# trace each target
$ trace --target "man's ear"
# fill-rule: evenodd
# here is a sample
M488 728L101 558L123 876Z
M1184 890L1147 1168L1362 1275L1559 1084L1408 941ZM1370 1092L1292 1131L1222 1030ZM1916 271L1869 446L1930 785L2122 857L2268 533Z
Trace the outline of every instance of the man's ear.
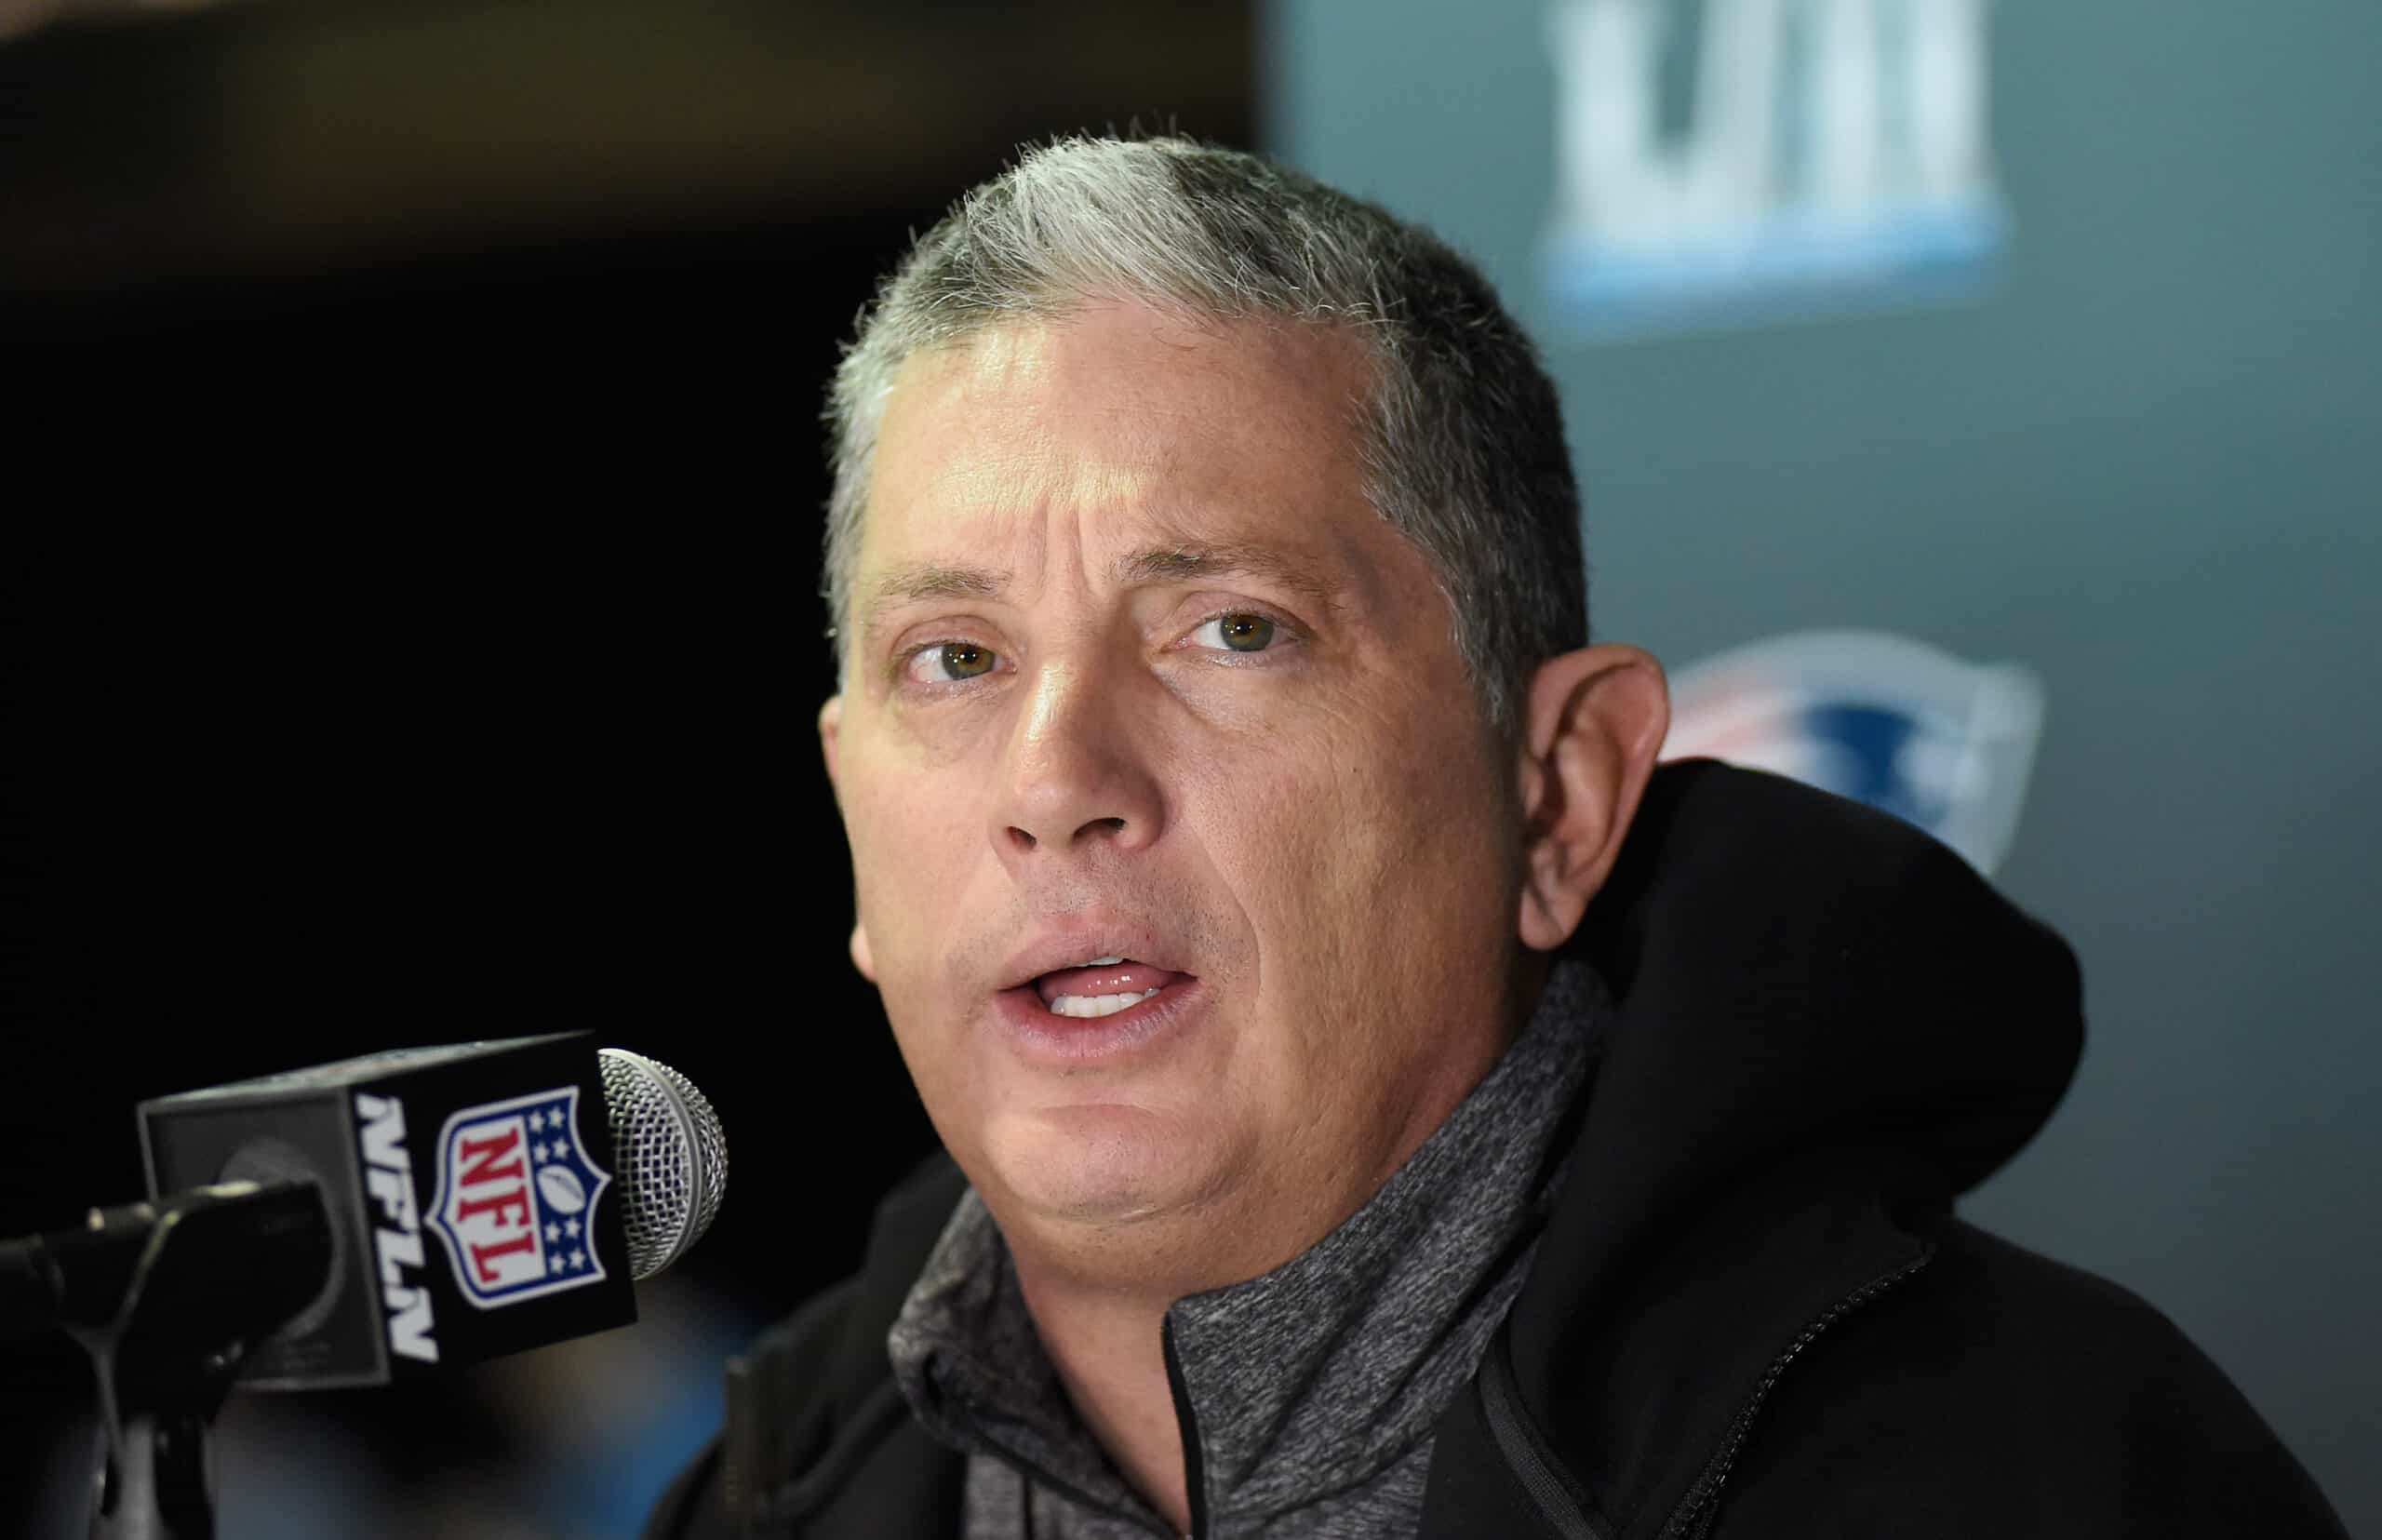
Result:
M827 775L840 803L838 745L841 708L840 693L831 696L823 703L816 720Z
M824 702L818 717L818 728L827 774L839 804L841 800L838 755L838 738L841 706L840 695L835 695ZM863 920L859 917L857 891L855 896L855 922L850 940L850 953L855 969L872 984L877 982L874 961Z
M1533 677L1525 707L1519 776L1526 846L1519 922L1520 940L1534 950L1551 951L1568 940L1613 868L1668 729L1667 684L1658 661L1639 648L1603 643L1563 654L1543 663Z

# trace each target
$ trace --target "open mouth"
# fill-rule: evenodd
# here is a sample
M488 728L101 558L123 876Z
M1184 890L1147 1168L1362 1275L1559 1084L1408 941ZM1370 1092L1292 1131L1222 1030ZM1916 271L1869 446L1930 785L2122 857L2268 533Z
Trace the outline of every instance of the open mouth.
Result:
M1157 998L1168 990L1191 982L1193 975L1168 971L1128 957L1111 956L1085 959L1080 963L1045 972L1032 980L1032 988L1050 1015L1086 1020L1112 1016Z

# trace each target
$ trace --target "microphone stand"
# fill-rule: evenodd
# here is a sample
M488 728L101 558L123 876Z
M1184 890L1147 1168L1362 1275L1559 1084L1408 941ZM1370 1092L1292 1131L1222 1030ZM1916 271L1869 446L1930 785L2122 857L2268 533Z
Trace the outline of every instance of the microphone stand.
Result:
M251 1346L307 1306L328 1279L332 1252L328 1215L314 1184L237 1182L175 1194L152 1202L91 1212L85 1225L0 1246L0 1302L11 1326L60 1328L84 1346L97 1377L103 1434L92 1485L90 1540L213 1540L215 1483L208 1438L212 1423Z

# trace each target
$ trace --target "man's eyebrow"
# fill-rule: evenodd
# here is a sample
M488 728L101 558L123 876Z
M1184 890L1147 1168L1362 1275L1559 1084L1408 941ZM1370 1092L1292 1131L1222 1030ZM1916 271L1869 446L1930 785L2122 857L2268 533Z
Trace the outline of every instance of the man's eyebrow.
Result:
M993 598L1008 586L1009 573L984 567L931 562L914 562L898 566L865 580L854 604L856 638L864 645L877 630L880 616L887 610L905 604L948 598Z
M984 567L919 562L896 567L872 579L864 586L863 609L870 613L895 604L954 597L993 598L1010 583L1009 573Z
M1135 551L1118 559L1114 569L1119 584L1193 582L1202 580L1251 576L1276 583L1332 614L1344 609L1339 588L1318 576L1313 566L1272 546L1252 542L1176 542Z
M1117 559L1112 570L1120 586L1252 576L1270 581L1332 615L1345 608L1338 588L1318 577L1311 565L1277 549L1261 543L1184 541L1145 547ZM864 633L882 611L901 605L949 598L996 599L1009 587L1010 573L987 567L916 561L890 569L864 583L860 606L862 628Z

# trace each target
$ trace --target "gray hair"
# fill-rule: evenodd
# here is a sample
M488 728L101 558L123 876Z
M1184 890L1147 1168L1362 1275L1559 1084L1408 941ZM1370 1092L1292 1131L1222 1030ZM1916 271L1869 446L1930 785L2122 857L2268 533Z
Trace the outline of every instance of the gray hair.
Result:
M840 663L848 663L852 577L878 424L897 371L912 353L956 344L1003 321L1056 317L1092 301L1135 300L1223 321L1255 317L1347 327L1368 339L1375 368L1362 449L1369 501L1431 563L1450 606L1453 640L1491 722L1510 737L1536 664L1587 640L1579 501L1555 390L1531 343L1477 270L1430 234L1380 208L1254 155L1170 138L1065 140L1028 151L1012 168L965 195L881 285L834 378L828 407L835 477L825 535L824 584Z

